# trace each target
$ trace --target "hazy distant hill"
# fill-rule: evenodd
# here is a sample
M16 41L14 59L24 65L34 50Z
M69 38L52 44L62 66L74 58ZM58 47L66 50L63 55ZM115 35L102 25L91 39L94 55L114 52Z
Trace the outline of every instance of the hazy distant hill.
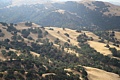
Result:
M12 4L12 0L0 0L0 8L2 8Z
M112 1L114 2L111 1L110 3L120 6L120 2L116 2Z
M100 2L98 1L80 2L77 2L67 1L69 2L59 3L49 3L41 4L16 6L2 9L0 9L0 21L7 22L11 23L12 22L18 23L16 22L30 21L34 22L43 26L52 26L67 27L75 29L84 28L104 29L115 29L120 27L120 6L113 5L109 3Z
M40 4L50 2L52 2L52 0L12 0L12 5L23 5L27 4L25 5L36 4Z

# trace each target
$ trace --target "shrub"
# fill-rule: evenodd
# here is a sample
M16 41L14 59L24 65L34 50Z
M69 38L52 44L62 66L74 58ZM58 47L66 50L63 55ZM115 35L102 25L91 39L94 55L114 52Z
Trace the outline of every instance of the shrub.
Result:
M66 35L68 38L69 36L69 34L67 33L63 34Z

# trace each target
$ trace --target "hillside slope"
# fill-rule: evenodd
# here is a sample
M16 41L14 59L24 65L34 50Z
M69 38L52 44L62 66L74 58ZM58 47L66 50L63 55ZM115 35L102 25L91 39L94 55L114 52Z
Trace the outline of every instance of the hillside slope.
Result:
M98 69L89 67L85 67L86 71L88 72L88 76L89 80L97 80L95 79L100 80L107 80L105 79L110 80L119 80L120 79L119 76L113 73L111 73Z
M99 75L106 74L104 75L110 76L114 80L120 79L118 76L120 72L120 60L107 55L108 54L108 50L112 56L112 53L107 47L107 51L106 51L104 51L106 55L102 55L104 54L101 49L101 51L97 50L98 47L94 47L94 45L102 45L102 47L105 48L103 45L107 43L99 42L99 36L95 35L94 33L90 31L79 30L73 30L68 28L48 27L42 27L34 23L30 22L23 22L16 24L10 23L12 24L3 23L3 21L0 25L0 57L0 65L1 63L0 70L0 79L23 79L21 80L30 79L35 79L33 78L45 80L51 79L56 80L56 79L65 80L65 79L70 80L78 80L82 79L88 80L86 79L94 80L95 76L100 80L104 80L102 79L106 77L102 77L97 75L96 76L96 72L100 71ZM116 47L112 45L110 45L110 47L115 47L118 51L120 47ZM88 66L90 68L84 68L84 66ZM91 47L91 43L96 43L92 46ZM98 69L102 69L103 70L98 70ZM110 77L108 78L105 79L109 79ZM82 66L77 66L80 65ZM97 69L92 69L95 68ZM115 73L117 74L112 74Z
M0 21L5 22L12 23L10 22L17 23L27 21L31 21L40 25L45 26L51 26L66 27L74 29L88 29L92 30L107 29L119 29L120 22L119 24L120 18L120 6L117 6L109 3L97 1L89 1L79 2L67 1L69 2L59 3L60 2L56 3L38 4L27 5L8 7L0 9ZM62 10L62 14L61 12Z

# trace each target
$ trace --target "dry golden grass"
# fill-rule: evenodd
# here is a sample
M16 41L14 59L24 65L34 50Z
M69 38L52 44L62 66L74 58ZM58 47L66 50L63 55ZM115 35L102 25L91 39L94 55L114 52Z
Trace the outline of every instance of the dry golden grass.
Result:
M38 38L38 34L29 33L31 34L28 36L30 36L36 41Z
M97 69L98 68L85 67L86 70L88 74L88 79L91 80L120 80L120 79L119 75L118 75L114 73L107 72L103 70Z
M50 27L45 27L45 30L48 31L49 35L47 37L51 40L49 41L55 42L53 41L57 38L61 39L59 40L64 43L67 42L68 38L70 41L70 44L74 45L80 48L78 45L77 38L79 35L84 33L89 37L93 37L94 40L97 41L99 40L99 37L93 33L89 31L83 31L80 33L79 33L74 30L70 30L72 29L65 28L65 30L62 29L64 28ZM73 50L65 48L65 51L71 54L71 53L76 55L78 58L79 54L80 53L77 53ZM69 34L69 37L67 37L65 34L64 36L65 33ZM54 30L49 30L50 28ZM108 51L110 52L109 49ZM59 34L58 32L59 30Z
M43 76L41 77L45 78L46 76L53 75L57 75L54 73L46 73L41 75Z
M5 35L4 37L0 37L0 40L3 40L8 38L8 39L11 39L12 36L12 34L5 29L4 29L5 27L2 27L2 25L0 25L0 28L2 30L2 33L4 33ZM7 28L7 27L6 28Z
M120 42L120 32L116 31L115 32L115 36Z
M80 56L80 53L76 53L75 51L70 49L69 47L69 49L67 48L63 49L68 53L71 54L75 54L77 58L78 57Z
M89 31L82 31L82 33L85 33L88 37L92 37L95 41L99 41L99 36L95 35L95 34Z
M99 52L104 55L107 55L112 54L110 50L106 47L105 48L106 44L104 43L102 43L94 41L88 41L88 44L98 52Z
M18 57L21 53L21 52L17 50L13 49L10 48L9 51L12 51L16 53Z
M77 39L76 39L78 35L82 34L80 33L78 33L74 30L70 30L72 29L65 28L65 30L61 29L63 28L51 27L46 27L45 30L49 32L48 33L56 39L57 38L61 39L59 40L63 42L69 42L67 40L69 39L70 40L70 44L75 45L77 46L78 44ZM69 34L70 37L67 37L65 34L64 36L65 33ZM50 28L55 29L53 30L49 30ZM55 40L50 40L53 41ZM58 32L59 30L59 34ZM53 38L52 37L52 39L53 39Z
M32 54L35 58L35 56L39 57L41 55L37 53L31 51L30 54Z
M9 48L11 49L8 51L12 51L17 53L17 57L18 56L22 53L20 51L13 49ZM30 51L30 55L31 53L35 58L35 56L39 57L40 55L40 54Z
M34 23L33 22L31 27L25 25L25 22L20 22L22 23L18 23L17 26L14 27L18 30L28 29L32 27L33 28L40 27L40 26Z
M107 45L104 43L102 43L94 41L88 41L88 44L98 52L99 52L104 55L111 55L112 54L110 50L108 49L110 48L104 47ZM115 49L120 50L120 48L109 44L110 47L113 48L117 48Z

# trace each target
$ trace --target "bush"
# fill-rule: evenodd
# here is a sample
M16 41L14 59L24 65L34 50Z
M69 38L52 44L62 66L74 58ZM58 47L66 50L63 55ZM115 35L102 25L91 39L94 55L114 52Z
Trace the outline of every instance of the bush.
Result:
M32 22L26 22L25 25L31 27L32 26Z
M38 34L38 38L43 38L43 35L42 34Z
M22 33L23 37L27 38L30 33L29 31L24 29L23 31L22 29Z
M29 40L33 40L33 39L30 35L28 38Z
M112 55L116 57L120 57L120 55L117 50L116 48L109 48L109 49L112 53Z
M69 36L69 34L67 33L63 34L66 35L68 38Z
M6 53L6 52L7 51L3 50L1 51L4 56Z
M5 34L4 33L0 33L0 37L4 37Z
M60 43L60 41L57 37L56 40L53 42L56 44Z
M68 42L70 42L70 39L67 39Z
M53 28L49 28L49 30L55 30Z

